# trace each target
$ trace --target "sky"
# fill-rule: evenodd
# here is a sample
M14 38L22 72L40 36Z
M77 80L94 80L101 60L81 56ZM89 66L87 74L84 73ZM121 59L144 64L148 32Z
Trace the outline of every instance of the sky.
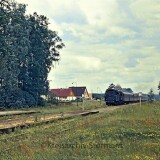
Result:
M50 24L49 28L58 32L58 34L62 39L66 46L63 50L60 51L61 57L60 61L54 65L54 67L49 74L48 78L50 81L50 88L65 88L71 86L86 86L89 92L105 92L105 91L111 83L119 84L124 88L131 88L135 92L141 92L148 93L151 88L153 89L154 93L158 93L157 87L160 80L160 32L160 0L57 0L15 0L19 3L23 3L28 4L26 14L31 14L36 11L39 14L46 15L49 19Z

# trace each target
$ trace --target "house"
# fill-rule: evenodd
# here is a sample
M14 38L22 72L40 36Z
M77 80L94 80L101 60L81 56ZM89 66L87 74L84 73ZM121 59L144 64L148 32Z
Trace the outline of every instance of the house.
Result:
M84 86L80 87L69 87L71 90L72 88L72 90L74 94L74 95L73 99L78 98L83 98L88 99L89 98L89 94L86 87Z
M61 88L59 89L51 89L50 92L51 94L55 95L56 99L60 100L61 101L68 101L73 100L74 94L74 93L71 88Z
M57 100L64 101L69 101L74 100L78 98L81 98L79 99L83 98L87 99L89 98L89 94L86 87L70 87L68 88L52 89L49 91L51 94L55 96Z
M93 97L92 93L89 93L89 99L92 99Z

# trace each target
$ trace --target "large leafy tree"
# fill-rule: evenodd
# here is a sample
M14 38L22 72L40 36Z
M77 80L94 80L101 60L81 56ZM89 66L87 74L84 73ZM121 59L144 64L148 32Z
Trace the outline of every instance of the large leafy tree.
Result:
M10 78L11 65L10 65L9 61L11 58L10 50L9 45L9 36L7 32L8 28L8 25L10 21L11 7L11 2L10 2L6 0L2 0L1 2L0 0L0 105L4 105L6 100L6 94L8 90L12 88L12 80Z
M4 42L3 45L3 49L1 57L2 59L1 67L0 71L1 75L1 96L1 100L4 102L0 105L7 106L11 106L16 105L16 101L25 101L21 99L23 98L15 97L15 96L19 86L19 82L18 77L19 76L22 64L22 61L24 61L24 58L27 52L27 48L29 43L29 40L26 33L27 31L25 27L28 25L24 22L26 22L25 13L25 5L19 4L18 4L14 1L7 0L3 0L2 2L1 0L1 14L3 14L3 19L0 20L5 23L4 24L3 28L2 26L2 31L1 33L3 34L0 39ZM5 21L2 20L5 18Z
M0 104L9 106L13 105L17 100L20 105L27 102L30 96L33 101L35 102L31 104L39 104L41 99L41 95L47 94L49 84L47 78L49 72L54 61L59 61L59 49L63 49L64 45L62 41L55 31L48 30L48 25L49 23L47 17L35 13L32 15L26 16L25 14L26 6L23 4L17 4L16 2L8 0L0 0L0 30L1 31L0 38L0 98ZM23 94L15 94L21 92ZM16 95L20 95L17 98Z
M48 87L49 83L48 82L47 77L52 65L53 61L58 61L59 59L59 49L63 48L64 45L61 40L57 33L48 29L48 24L49 24L48 20L45 16L34 13L35 14L29 16L27 20L30 28L30 32L29 37L30 45L28 53L28 57L30 57L30 59L28 65L28 82L25 86L25 90L32 94L38 103L41 95L46 95L48 91Z
M6 104L9 105L13 104L13 101L15 96L12 96L11 97L11 93L13 93L12 95L14 95L14 91L15 92L17 92L18 88L20 88L20 82L19 77L22 70L23 65L24 65L26 60L26 56L28 52L29 41L28 34L29 36L28 30L27 23L25 15L25 10L26 6L22 4L18 4L14 2L12 4L12 10L10 16L10 21L7 27L7 33L9 36L9 41L8 45L10 49L10 55L8 55L8 62L11 66L9 67L11 68L10 71L11 78L10 79L12 83L12 88L7 92L8 94L7 95ZM20 101L19 97L17 97L18 99L18 101ZM17 100L16 98L15 102Z

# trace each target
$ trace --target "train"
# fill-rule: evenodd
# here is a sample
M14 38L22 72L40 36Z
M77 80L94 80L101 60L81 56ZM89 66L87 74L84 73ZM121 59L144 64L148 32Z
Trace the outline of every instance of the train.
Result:
M105 95L105 101L106 105L120 105L132 103L148 101L148 96L147 94L139 93L128 92L124 89L120 88L122 89L112 88L108 88L107 90L106 88Z

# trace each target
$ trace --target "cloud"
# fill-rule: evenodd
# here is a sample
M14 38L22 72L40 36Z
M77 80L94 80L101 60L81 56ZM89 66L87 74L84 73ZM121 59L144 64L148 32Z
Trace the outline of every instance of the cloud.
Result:
M160 15L160 5L159 0L134 0L133 2L132 0L131 6L131 10L136 18L140 20L146 24L148 26L152 26L156 24L159 24L160 22L159 23Z
M49 75L49 79L52 80L50 84L51 88L56 87L63 87L70 86L73 81L77 82L78 85L86 85L89 91L97 91L97 86L104 92L110 83L120 84L123 87L130 87L136 92L142 91L147 93L151 87L157 93L157 86L159 82L160 66L159 60L160 58L160 48L159 43L160 27L160 0L100 0L66 0L58 0L60 1L50 0L40 1L36 0L32 1L33 0L16 0L19 2L23 2L28 3L27 13L32 13L36 11L40 14L44 14L49 18L51 23L50 28L58 31L66 46L61 52L61 60L57 66L53 69Z

